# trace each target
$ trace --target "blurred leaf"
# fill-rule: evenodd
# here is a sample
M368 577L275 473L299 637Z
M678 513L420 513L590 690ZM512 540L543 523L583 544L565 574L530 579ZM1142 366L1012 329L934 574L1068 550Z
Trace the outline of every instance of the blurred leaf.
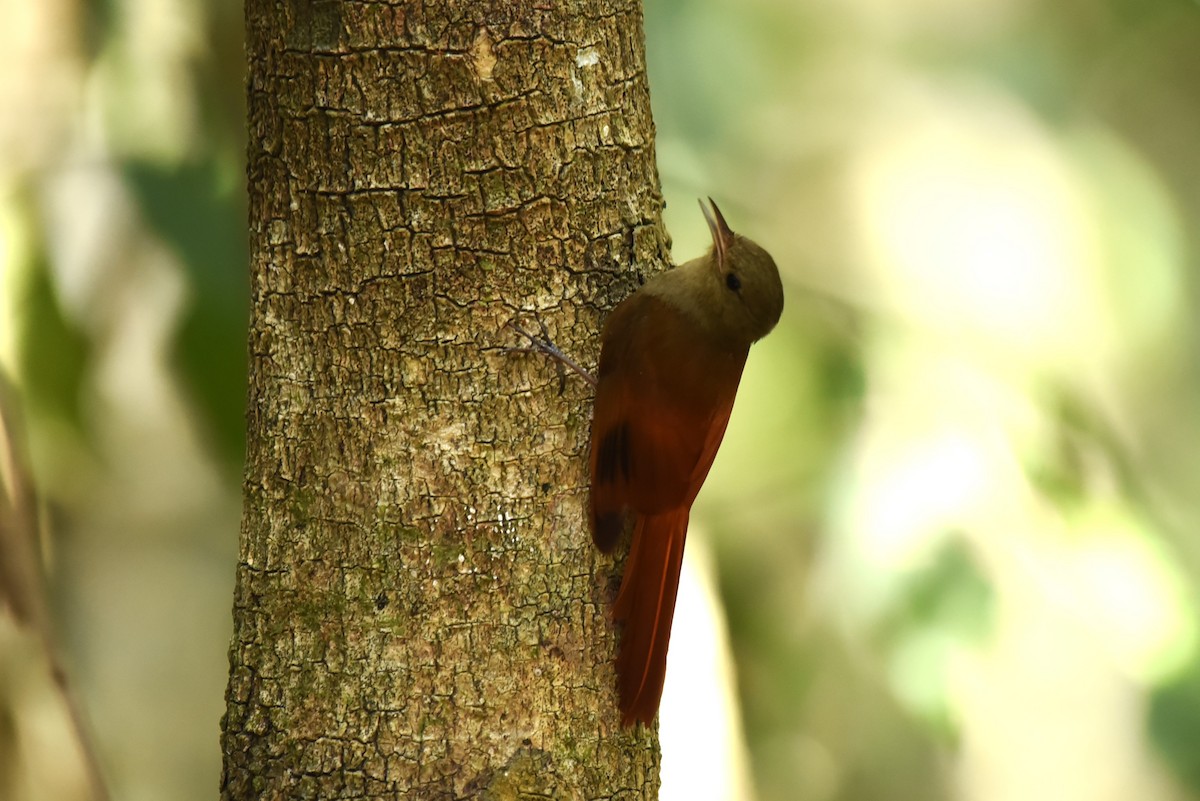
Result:
M83 431L81 390L90 355L90 344L85 335L64 316L44 253L38 252L17 291L22 294L16 306L21 310L16 324L19 372L29 408L61 419L69 423L78 431Z
M885 622L881 632L885 643L906 636L914 629L934 628L955 635L962 640L977 642L985 638L992 627L994 592L966 544L959 538L949 538L926 567L912 575L907 581L903 596L893 616Z
M106 44L110 42L118 30L120 15L117 0L96 0L82 5L81 30L83 36L81 42L83 52L90 59L95 59L102 51Z
M244 203L240 192L221 186L216 162L208 161L170 168L150 163L129 163L124 172L150 226L176 250L187 270L192 300L180 324L175 353L182 376L212 429L218 455L232 466L240 465L244 447L244 412L246 373L246 340L248 301Z
M1150 699L1148 718L1149 738L1175 773L1193 792L1200 793L1200 749L1196 748L1200 740L1200 662L1193 662L1190 670L1182 674L1174 681L1155 690Z
M927 566L909 576L892 614L882 622L878 632L879 640L890 661L889 671L894 692L925 719L930 734L937 734L953 743L957 736L957 721L946 693L949 665L957 649L983 641L992 629L994 614L994 592L966 543L959 537L950 537Z

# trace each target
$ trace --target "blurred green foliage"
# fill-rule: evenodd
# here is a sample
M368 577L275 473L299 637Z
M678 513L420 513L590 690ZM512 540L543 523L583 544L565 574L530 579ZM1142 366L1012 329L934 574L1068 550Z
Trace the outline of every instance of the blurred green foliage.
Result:
M1200 796L1200 741L1200 659L1190 664L1186 670L1168 682L1155 689L1150 698L1148 722L1152 741L1171 767L1195 795Z
M17 369L21 377L26 407L33 409L40 415L48 415L68 424L83 438L88 433L83 411L83 389L86 370L92 348L90 341L83 330L63 313L42 240L34 245L37 249L20 286L16 288L15 304L21 311L14 321L17 348Z
M669 199L711 193L731 209L726 216L773 251L785 272L789 304L779 331L755 350L725 446L699 504L711 522L755 777L761 799L967 796L967 790L933 789L939 760L912 755L896 776L924 775L931 783L923 790L863 786L852 775L868 754L838 739L841 725L813 714L832 694L889 697L899 706L866 724L894 749L923 738L944 756L979 738L956 692L963 654L980 659L1014 637L998 625L1014 606L1096 591L1118 607L1090 610L1101 628L1108 613L1141 614L1136 568L1083 578L1069 571L1093 569L1110 507L1166 556L1160 567L1187 585L1182 595L1162 587L1171 620L1196 618L1200 471L1193 445L1199 435L1200 329L1195 315L1197 227L1182 222L1200 217L1200 105L1194 91L1200 68L1200 8L1191 3L1114 0L1067 4L978 2L734 3L675 1L647 7L647 47L663 179ZM875 118L883 118L880 147L900 141L912 113L950 112L964 95L993 116L986 125L1031 127L1070 175L1096 242L1095 263L1083 267L1097 287L1098 333L1114 345L1081 334L1065 362L1056 362L1051 341L1028 362L1000 361L969 332L908 311L908 298L946 288L875 283L847 191ZM966 364L1023 399L1039 422L1010 445L1025 482L1020 494L977 520L929 521L930 550L876 574L851 561L844 537L862 537L876 499L849 491L847 503L860 506L847 528L830 519L830 501L843 494L870 430L889 415L895 356L972 350ZM1191 661L1159 687L1152 678L1129 677L1150 699L1147 739L1196 796L1194 748L1199 717ZM1031 565L1065 548L1064 564L1045 564L1048 598L1038 601L1042 587L973 545L985 536L991 549L1024 552ZM846 774L828 785L805 779L815 741ZM930 414L952 415L973 399L929 387ZM667 208L672 231L686 230L688 209ZM1168 653L1189 653L1188 626L1182 624ZM1017 307L1005 311L1017 331L1037 324ZM1057 713L1027 720L1031 738ZM1138 797L1160 797L1146 785L1122 786ZM704 240L684 234L675 246L696 249ZM1063 307L1060 326L1078 325ZM826 585L855 574L859 584ZM990 532L987 517L1009 520ZM966 194L950 204L970 208Z
M186 270L191 295L176 334L174 367L179 370L208 426L218 452L235 476L239 471L244 449L245 426L246 344L248 298L245 199L241 183L222 182L218 163L210 160L198 163L166 166L148 162L131 162L122 166L147 223L172 246Z
M713 195L734 227L767 246L780 264L789 297L779 329L753 350L723 449L693 516L715 549L754 787L760 801L972 798L1200 798L1200 664L1194 647L1200 579L1200 316L1200 226L1199 5L1175 0L1084 0L1065 4L992 0L858 0L838 4L773 0L654 0L645 5L647 54L668 225L684 260L707 244L692 198ZM48 88L12 94L1 173L8 195L7 333L30 420L44 485L62 514L60 605L115 784L128 797L210 798L217 776L216 744L244 431L247 308L242 7L231 0L110 0L63 6L34 31L36 48L7 41L20 74L46 75ZM203 699L163 737L154 724L183 699ZM162 336L163 366L144 340Z

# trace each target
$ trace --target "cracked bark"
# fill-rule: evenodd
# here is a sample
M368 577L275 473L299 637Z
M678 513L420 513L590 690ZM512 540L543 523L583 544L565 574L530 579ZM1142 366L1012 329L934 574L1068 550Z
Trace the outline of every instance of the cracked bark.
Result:
M584 521L586 441L592 397L583 381L561 382L546 359L500 352L517 341L502 325L535 310L565 350L594 365L602 315L637 284L639 273L664 267L670 243L663 228L638 1L389 3L330 0L247 0L247 23L252 320L244 508L223 743L222 798L655 798L659 752L654 733L619 729L612 671L614 634L608 611L618 575L614 563L593 552Z

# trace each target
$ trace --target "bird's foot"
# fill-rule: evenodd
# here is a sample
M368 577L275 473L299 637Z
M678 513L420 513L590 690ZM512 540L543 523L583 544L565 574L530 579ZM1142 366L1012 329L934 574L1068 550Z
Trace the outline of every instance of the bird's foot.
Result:
M541 331L541 337L535 336L519 326L513 321L509 321L506 325L527 340L530 344L523 346L505 348L504 352L515 353L539 353L549 356L555 361L560 380L560 394L565 388L565 377L564 367L569 368L585 379L594 389L597 385L597 380L591 373L583 368L556 346L550 338L548 329L543 321L539 318L535 318Z

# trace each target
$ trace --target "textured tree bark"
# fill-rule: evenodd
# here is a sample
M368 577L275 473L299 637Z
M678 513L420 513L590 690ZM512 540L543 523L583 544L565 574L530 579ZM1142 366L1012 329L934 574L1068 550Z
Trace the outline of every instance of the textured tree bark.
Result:
M609 615L617 568L594 552L584 523L586 439L592 398L584 381L560 380L548 360L500 351L517 343L504 322L535 310L565 349L594 365L602 314L635 286L638 272L661 269L667 261L638 1L394 3L329 0L247 0L251 278L250 380L243 519L223 742L222 798L654 798L659 753L654 733L619 729L612 666L614 634Z

